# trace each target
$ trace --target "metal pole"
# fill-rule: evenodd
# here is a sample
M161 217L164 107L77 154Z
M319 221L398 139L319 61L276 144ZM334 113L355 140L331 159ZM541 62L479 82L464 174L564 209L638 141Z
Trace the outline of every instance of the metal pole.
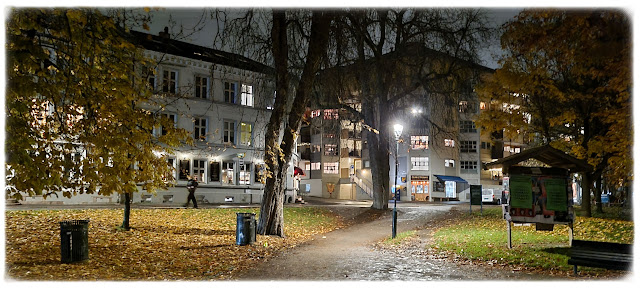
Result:
M511 249L512 249L512 236L511 225L510 221L507 220L506 222L507 226L508 242L508 248Z
M397 195L398 191L397 190L398 158L399 142L397 138L396 141L395 165L394 196L394 205L392 217L393 218L392 229L392 238L396 238L397 226L397 207L396 209L397 201Z

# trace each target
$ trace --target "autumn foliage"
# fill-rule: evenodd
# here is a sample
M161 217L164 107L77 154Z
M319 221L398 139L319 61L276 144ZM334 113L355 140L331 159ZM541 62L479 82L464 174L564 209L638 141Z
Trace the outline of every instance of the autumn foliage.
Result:
M19 280L204 280L228 279L237 272L253 265L260 260L269 257L283 249L293 247L308 239L315 234L327 232L343 225L341 220L326 210L313 208L286 208L283 213L287 223L287 238L257 235L257 241L251 245L236 246L236 212L258 212L256 209L132 209L131 231L123 231L116 228L120 211L116 209L7 211L5 215L6 239L6 257L7 277ZM73 219L89 219L89 260L70 264L61 264L60 259L60 222Z
M632 178L632 162L631 153L632 139L630 99L631 85L631 42L629 18L620 10L525 10L505 25L501 41L505 53L500 61L501 67L477 89L480 100L490 105L490 109L480 114L477 124L483 131L504 133L504 139L521 139L533 146L549 144L586 161L593 166L593 170L583 182L590 183L604 177L617 188L626 185ZM585 202L589 203L589 193L584 192ZM595 197L599 197L600 189L596 189Z

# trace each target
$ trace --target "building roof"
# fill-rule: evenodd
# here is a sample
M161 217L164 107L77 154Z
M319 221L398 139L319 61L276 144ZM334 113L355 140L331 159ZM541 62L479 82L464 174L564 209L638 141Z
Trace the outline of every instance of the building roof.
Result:
M573 172L583 172L590 171L592 168L586 161L578 159L548 145L528 149L516 154L491 162L484 164L485 169L496 168L503 168L503 172L506 172L510 166L515 166L519 163L533 158L547 164L552 167L567 169Z
M130 33L133 37L132 41L145 49L161 53L164 53L212 63L224 65L240 69L267 74L274 74L275 70L271 67L241 55L192 44L172 39L170 39L167 32L161 32L160 35L154 35L142 32L130 30Z

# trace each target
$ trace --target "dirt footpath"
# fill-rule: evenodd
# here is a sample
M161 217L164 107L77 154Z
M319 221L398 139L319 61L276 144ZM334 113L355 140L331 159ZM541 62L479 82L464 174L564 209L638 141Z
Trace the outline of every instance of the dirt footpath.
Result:
M395 248L388 245L380 245L380 241L391 235L391 212L378 212L369 208L357 207L331 206L327 208L351 220L353 224L347 228L316 236L313 240L257 265L251 269L234 277L235 280L291 280L295 281L314 280L399 280L408 281L431 280L544 280L549 277L480 267L471 265L460 266L443 257L429 252L425 247L430 242L430 235L435 223L453 215L451 209L456 209L456 205L431 205L406 206L398 209L398 233L421 228L414 239L407 245Z

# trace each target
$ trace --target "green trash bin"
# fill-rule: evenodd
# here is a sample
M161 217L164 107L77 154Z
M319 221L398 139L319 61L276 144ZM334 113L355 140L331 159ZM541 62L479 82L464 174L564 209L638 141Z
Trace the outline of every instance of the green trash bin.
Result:
M237 213L236 242L237 245L247 245L256 242L256 226L255 213Z
M69 263L87 260L89 257L88 228L89 220L71 220L60 222L61 250L61 263Z

